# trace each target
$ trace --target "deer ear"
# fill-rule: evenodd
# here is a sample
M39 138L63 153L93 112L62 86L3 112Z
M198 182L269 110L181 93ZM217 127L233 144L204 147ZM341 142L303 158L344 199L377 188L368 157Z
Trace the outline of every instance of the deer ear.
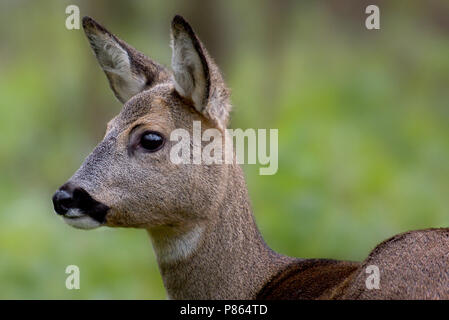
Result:
M216 123L219 127L224 128L226 127L230 110L229 93L218 68L211 58L191 27L182 16L176 15L171 23L171 30L172 65L175 88L179 94L183 97L191 100L195 109Z
M119 39L90 17L83 17L83 28L93 50L101 67L105 73L109 81L111 87L119 101L123 103L138 93L169 77L169 72L162 66L147 57L123 41Z

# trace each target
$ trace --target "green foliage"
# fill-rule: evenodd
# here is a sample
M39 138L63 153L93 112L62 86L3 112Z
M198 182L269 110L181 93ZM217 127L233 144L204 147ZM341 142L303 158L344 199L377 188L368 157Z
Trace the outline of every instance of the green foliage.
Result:
M381 7L381 31L364 30L363 9L354 17L348 17L326 2L311 5L292 4L290 9L274 8L282 13L280 21L272 20L270 2L261 2L256 5L234 0L219 5L220 24L197 30L200 35L225 29L227 38L214 39L216 49L224 41L230 48L211 52L221 64L233 93L234 111L231 127L279 128L279 170L275 176L258 176L258 165L245 167L256 218L267 243L276 251L295 256L362 260L377 243L394 234L412 229L448 226L449 159L449 46L447 25L435 24L419 1L407 10L392 4ZM120 109L80 30L68 31L64 26L67 1L19 2L6 1L0 4L0 168L0 298L48 299L165 298L163 287L148 237L143 230L103 229L87 232L73 229L61 222L52 211L51 195L79 166L84 158L101 138L108 120ZM170 17L176 13L193 12L185 2L100 2L76 1L83 15L92 15L134 46L165 64L169 64L168 29ZM64 269L72 263L81 268L81 290L66 290ZM449 10L442 2L440 10ZM208 13L199 13L199 20Z

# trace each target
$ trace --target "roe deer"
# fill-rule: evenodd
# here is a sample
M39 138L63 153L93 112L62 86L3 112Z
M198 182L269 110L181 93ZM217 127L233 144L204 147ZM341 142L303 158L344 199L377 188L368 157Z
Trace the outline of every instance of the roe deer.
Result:
M188 23L181 16L175 16L171 24L172 71L146 57L108 31L88 16L82 19L86 35L115 95L124 105L120 113L108 123L105 137L71 178L53 196L55 211L70 225L77 228L90 229L102 226L143 228L147 230L152 242L168 297L174 299L443 299L449 298L449 229L432 229L402 233L378 245L363 263L320 259L303 259L288 257L272 251L265 243L255 223L242 170L238 164L175 164L169 160L170 148L174 143L167 138L174 129L183 128L191 132L193 121L201 121L202 129L215 128L223 132L227 125L230 109L229 92L217 67ZM378 266L380 273L380 289L368 289L366 268L370 265Z

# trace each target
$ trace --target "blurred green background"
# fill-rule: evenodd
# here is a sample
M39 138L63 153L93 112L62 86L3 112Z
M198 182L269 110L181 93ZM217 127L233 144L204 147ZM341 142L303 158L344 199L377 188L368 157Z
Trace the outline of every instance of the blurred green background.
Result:
M78 4L82 15L92 16L128 43L165 65L170 65L169 23L175 13L182 14L189 20L220 66L233 93L234 110L231 128L279 128L279 170L275 176L259 176L257 165L244 167L257 221L267 243L275 250L293 256L362 260L377 243L397 233L420 228L449 226L449 125L449 1L303 1L197 1L23 1L2 0L0 7L0 299L166 298L150 242L145 231L128 229L102 229L86 232L66 226L53 212L51 197L54 191L68 179L102 137L108 120L119 112L121 106L112 94L81 30L67 30L65 9L68 4ZM381 12L381 31L369 31L364 27L367 4L379 4ZM67 290L65 268L72 263L81 268L81 290Z

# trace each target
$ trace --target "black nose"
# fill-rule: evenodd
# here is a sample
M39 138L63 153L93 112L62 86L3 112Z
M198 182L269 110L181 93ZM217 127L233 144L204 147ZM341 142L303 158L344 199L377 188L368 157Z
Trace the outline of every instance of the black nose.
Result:
M81 213L87 215L100 222L105 222L105 218L109 207L100 202L97 201L91 197L89 193L82 188L76 186L71 183L66 183L68 184L63 185L60 189L56 191L52 198L53 202L54 208L57 214L61 215L65 215L70 209L77 209Z
M73 192L69 192L65 190L60 189L55 192L55 193L52 199L55 211L59 214L62 215L66 214L69 209L73 208Z

